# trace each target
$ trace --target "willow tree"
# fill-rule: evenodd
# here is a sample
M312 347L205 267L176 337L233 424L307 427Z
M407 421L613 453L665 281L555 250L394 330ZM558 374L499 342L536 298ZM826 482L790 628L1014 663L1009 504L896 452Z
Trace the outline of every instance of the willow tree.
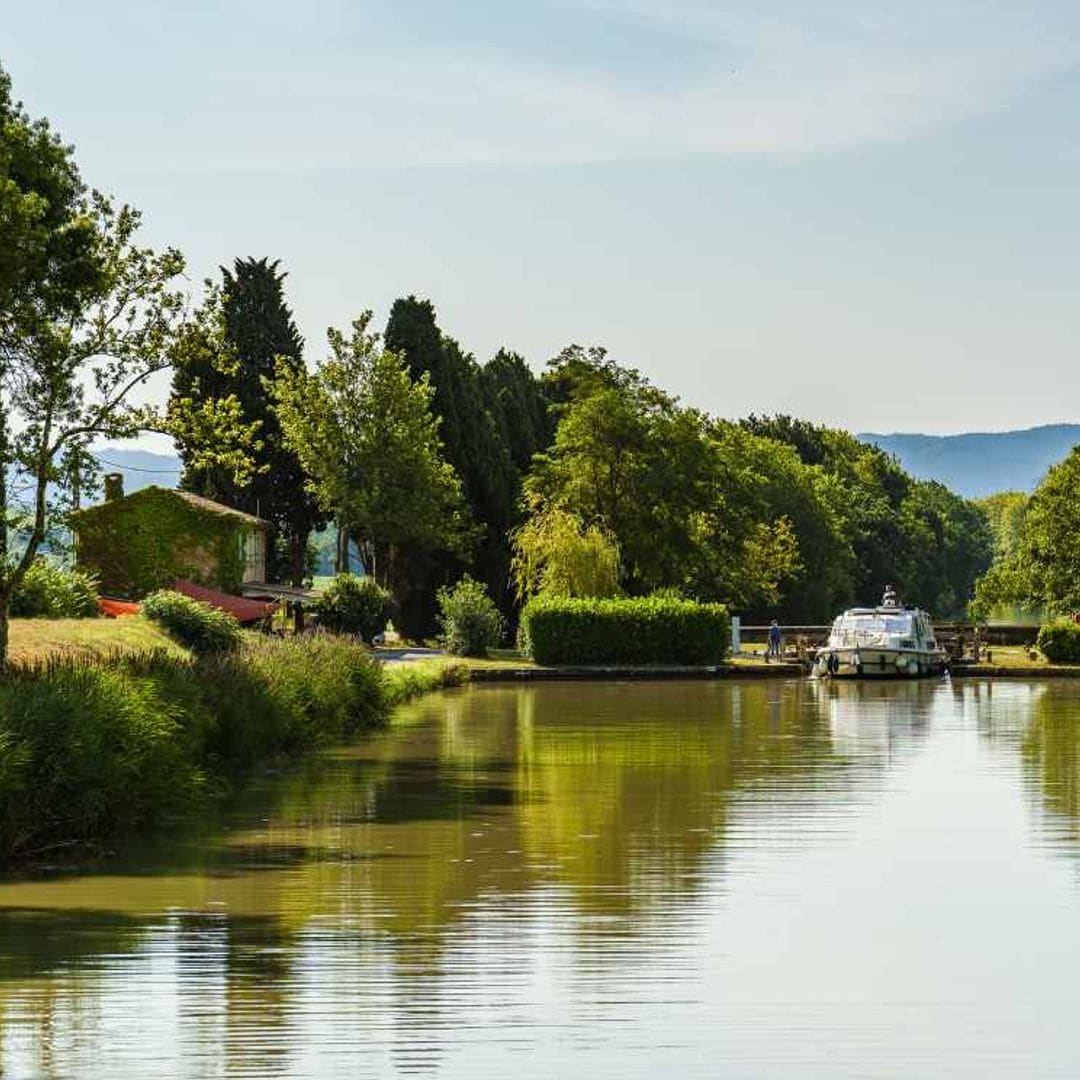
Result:
M310 477L309 486L323 510L335 516L342 531L356 540L367 570L396 596L407 634L421 633L424 627L412 624L414 582L408 571L410 558L422 552L465 552L474 536L459 478L445 458L432 405L433 389L426 376L414 381L401 355L383 347L378 335L370 332L371 312L366 312L353 322L349 336L332 328L328 335L330 356L314 373L282 367L275 382L277 412L286 443Z
M620 594L620 565L618 544L596 525L586 526L578 516L563 510L538 508L512 535L513 554L511 573L519 600L524 602L531 596L540 594L569 597L612 597Z

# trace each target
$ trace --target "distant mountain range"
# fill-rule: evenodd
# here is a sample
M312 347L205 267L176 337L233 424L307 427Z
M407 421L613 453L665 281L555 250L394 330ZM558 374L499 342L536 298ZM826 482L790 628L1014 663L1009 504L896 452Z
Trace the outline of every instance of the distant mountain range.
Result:
M137 449L114 447L106 447L94 453L103 473L120 473L124 479L124 491L129 494L151 485L168 488L178 487L182 467L180 460L175 455L159 454Z
M859 434L858 439L877 445L896 456L906 471L919 478L938 480L957 493L970 498L978 498L1001 491L1014 490L1029 492L1035 488L1050 466L1062 460L1080 441L1080 423L1042 426L1024 430L993 433L975 433L941 436L914 434Z

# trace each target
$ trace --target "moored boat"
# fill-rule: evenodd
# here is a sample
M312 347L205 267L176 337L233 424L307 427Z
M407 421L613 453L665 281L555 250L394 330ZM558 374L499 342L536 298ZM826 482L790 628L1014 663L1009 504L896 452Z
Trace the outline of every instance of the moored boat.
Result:
M901 604L893 587L887 586L882 602L877 608L849 608L833 622L828 643L817 651L813 669L816 675L838 678L915 678L940 674L947 668L947 654L938 646L929 615L920 609Z

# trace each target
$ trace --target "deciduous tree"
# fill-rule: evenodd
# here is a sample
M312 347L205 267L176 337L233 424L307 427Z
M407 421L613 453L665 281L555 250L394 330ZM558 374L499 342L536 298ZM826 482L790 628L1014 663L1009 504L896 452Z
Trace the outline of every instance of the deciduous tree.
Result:
M459 478L443 456L437 421L432 412L433 389L427 376L413 381L401 355L383 347L378 336L370 331L370 311L353 322L350 335L329 331L330 357L314 374L282 367L275 385L277 409L286 445L295 453L311 480L311 489L323 510L336 514L340 527L358 541L368 570L395 593L407 634L425 630L410 623L410 592L416 588L406 563L416 553L449 552L464 554L473 536Z

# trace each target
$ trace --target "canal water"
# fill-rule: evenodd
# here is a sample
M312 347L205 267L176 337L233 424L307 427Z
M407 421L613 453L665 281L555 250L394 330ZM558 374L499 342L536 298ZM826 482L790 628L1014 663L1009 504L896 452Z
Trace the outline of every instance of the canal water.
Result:
M56 870L0 883L0 1076L21 1077L770 1077L1075 1077L1080 1075L1080 683L962 682L841 684L753 682L567 684L455 690L415 703L389 733L249 786L218 822L79 872Z

